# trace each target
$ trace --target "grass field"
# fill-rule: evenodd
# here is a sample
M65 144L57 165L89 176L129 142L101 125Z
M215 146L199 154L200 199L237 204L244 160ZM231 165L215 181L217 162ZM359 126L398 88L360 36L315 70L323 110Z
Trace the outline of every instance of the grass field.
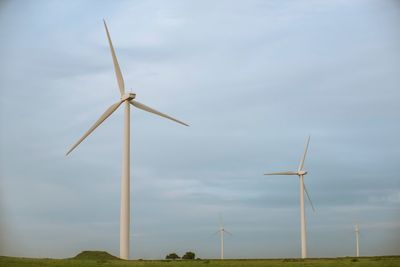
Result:
M312 267L332 267L341 266L345 267L349 266L364 267L396 267L400 266L400 256L369 257L353 258L346 257L342 258L314 259L301 260L299 259L259 259L237 260L175 260L134 260L128 261L120 260L104 252L96 252L94 253L82 253L74 258L68 259L45 259L23 258L10 257L0 256L0 267L15 267L19 266L28 267L45 267L50 266L67 267L72 266L81 267L87 267L102 266L113 267L124 266L128 267L132 266L143 267L182 267L186 266L193 267L240 267L244 266L249 267L293 267L297 266Z

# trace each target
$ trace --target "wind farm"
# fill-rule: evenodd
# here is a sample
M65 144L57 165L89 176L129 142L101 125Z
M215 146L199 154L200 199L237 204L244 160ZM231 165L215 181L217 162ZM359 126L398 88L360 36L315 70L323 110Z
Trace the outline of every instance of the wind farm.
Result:
M43 0L38 2L3 1L0 5L0 30L3 37L0 71L0 266L203 266L398 266L400 251L400 188L398 173L400 128L396 122L399 116L400 39L397 32L400 15L397 4L392 1L232 1L117 1L99 3Z

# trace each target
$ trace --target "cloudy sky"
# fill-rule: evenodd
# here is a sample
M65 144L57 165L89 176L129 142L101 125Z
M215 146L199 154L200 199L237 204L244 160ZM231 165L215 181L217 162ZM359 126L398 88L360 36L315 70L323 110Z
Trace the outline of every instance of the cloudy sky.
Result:
M0 67L0 255L36 257L70 257L83 250L103 250L119 255L119 207L123 111L119 109L67 158L64 153L119 96L102 18L107 20L127 88L137 94L137 100L190 124L186 127L136 109L131 112L132 170L131 199L132 217L130 258L163 258L167 253L193 251L201 258L219 258L218 214L222 214L225 228L234 234L226 238L225 254L226 258L255 258L296 257L300 256L299 186L297 177L263 176L264 172L296 170L307 136L312 135L308 157L306 183L317 211L313 214L307 202L308 247L311 258L355 255L354 224L360 223L361 255L400 254L400 122L400 31L400 3L392 0L318 1L60 1L34 1L1 1L0 6L1 61Z

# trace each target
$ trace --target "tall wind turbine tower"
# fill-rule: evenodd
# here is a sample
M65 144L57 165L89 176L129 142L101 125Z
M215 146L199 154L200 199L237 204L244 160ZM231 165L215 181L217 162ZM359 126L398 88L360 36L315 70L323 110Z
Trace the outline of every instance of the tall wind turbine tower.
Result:
M223 260L224 258L224 233L226 233L230 235L233 235L224 228L222 218L220 214L220 229L214 234L219 233L220 235L220 259Z
M125 87L123 78L107 26L104 20L104 25L110 49L120 94L120 100L119 100L108 108L83 136L73 145L67 153L67 155L70 153L105 120L114 112L116 111L121 104L124 104L124 120L123 143L122 164L121 187L120 222L120 259L129 259L129 252L130 212L130 105L143 110L171 120L186 126L188 125L180 121L147 106L135 100L137 94L125 92Z
M359 257L360 256L359 251L359 226L357 223L355 226L356 243L356 257Z
M299 166L297 171L278 172L264 174L267 175L296 175L299 177L300 187L300 217L301 239L301 258L307 258L307 245L306 226L305 213L304 196L304 192L305 192L313 210L315 213L315 210L310 197L306 188L304 181L304 177L308 172L304 170L304 164L309 144L310 140L310 135L307 140L303 156L301 158Z

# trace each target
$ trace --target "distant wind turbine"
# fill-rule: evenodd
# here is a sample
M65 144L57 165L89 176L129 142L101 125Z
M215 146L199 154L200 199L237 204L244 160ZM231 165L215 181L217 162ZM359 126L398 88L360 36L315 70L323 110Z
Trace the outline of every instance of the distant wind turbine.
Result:
M221 254L220 259L223 260L224 258L224 233L226 233L230 235L232 235L233 234L229 232L224 228L223 223L222 217L221 215L219 216L220 222L220 228L215 234L219 233L220 235L220 247L221 245L220 252Z
M305 192L313 210L315 212L313 204L306 188L304 181L304 175L308 174L304 169L304 164L309 144L310 140L310 136L309 135L306 145L304 153L302 157L297 171L277 172L264 174L267 175L298 175L300 183L300 211L301 245L301 258L307 258L307 249L306 226L305 215L304 196L304 192Z
M359 226L357 223L355 226L356 243L356 257L359 257L360 256L359 251Z
M122 165L121 188L120 226L120 259L129 259L129 242L130 220L130 105L143 110L171 120L186 126L188 125L180 121L160 112L145 105L135 100L136 94L132 93L126 93L123 77L120 69L105 20L104 22L105 29L110 48L120 94L120 100L119 100L108 108L83 136L70 148L66 155L70 153L105 120L114 112L117 110L120 105L124 103L125 107L124 111L124 129L123 150Z

